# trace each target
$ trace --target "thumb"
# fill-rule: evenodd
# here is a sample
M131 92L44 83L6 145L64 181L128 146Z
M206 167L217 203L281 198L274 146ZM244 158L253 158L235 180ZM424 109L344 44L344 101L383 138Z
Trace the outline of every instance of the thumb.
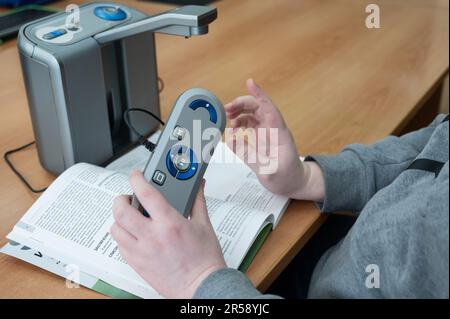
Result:
M191 219L194 220L201 222L208 222L209 224L209 218L206 204L206 200L204 195L205 179L202 179L194 204L191 213Z
M246 83L247 89L250 95L251 95L255 98L261 103L263 104L263 105L260 106L264 106L264 104L272 104L271 100L270 99L266 93L264 92L260 86L256 84L256 82L252 79L248 79Z

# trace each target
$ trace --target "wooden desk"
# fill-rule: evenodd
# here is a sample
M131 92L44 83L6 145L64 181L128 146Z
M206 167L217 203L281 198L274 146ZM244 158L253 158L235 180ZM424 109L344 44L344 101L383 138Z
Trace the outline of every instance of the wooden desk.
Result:
M301 154L338 152L344 145L355 142L371 143L389 134L401 131L416 115L428 110L426 102L434 95L448 69L449 41L448 37L449 17L448 0L376 1L381 6L381 29L366 29L365 24L367 1L329 0L278 1L266 0L238 1L225 0L216 3L220 17L212 24L208 35L187 40L170 36L157 35L158 71L166 85L161 97L163 118L166 118L170 108L177 95L188 87L199 86L212 90L225 102L245 93L245 80L253 76L277 103L291 128ZM246 274L261 290L265 290L307 241L323 221L313 204L293 201L278 227L269 237ZM11 41L0 47L0 154L33 140L31 125L15 42ZM0 255L0 297L74 297L78 298L101 297L97 293L84 289L67 289L62 279L16 259ZM4 237L38 197L28 191L4 163L0 160L0 245L6 243ZM45 186L55 179L39 166L34 148L15 155L14 160L35 186ZM149 13L164 11L168 6L133 1L133 6ZM62 8L67 3L61 2L54 5Z

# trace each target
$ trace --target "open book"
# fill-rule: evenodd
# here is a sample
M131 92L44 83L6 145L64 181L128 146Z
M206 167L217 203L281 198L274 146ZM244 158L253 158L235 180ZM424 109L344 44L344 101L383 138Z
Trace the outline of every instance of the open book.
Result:
M109 229L113 222L112 209L113 198L119 194L133 194L128 182L128 175L132 169L143 169L149 155L148 151L140 146L112 163L105 168L83 163L72 166L57 178L32 206L14 227L7 237L10 242L2 248L2 252L26 261L85 286L110 296L125 298L129 297L160 298L159 294L136 273L120 255L117 245L109 234ZM288 203L288 199L271 193L264 189L250 169L231 152L225 144L220 143L217 148L205 174L206 183L205 194L209 214L228 266L245 271L268 233L279 221ZM150 139L157 140L157 134Z

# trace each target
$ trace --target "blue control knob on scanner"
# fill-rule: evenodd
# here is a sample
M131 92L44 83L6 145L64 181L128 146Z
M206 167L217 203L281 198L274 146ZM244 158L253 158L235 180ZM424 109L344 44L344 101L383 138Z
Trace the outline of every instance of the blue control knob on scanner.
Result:
M126 19L127 15L125 11L118 7L110 6L99 6L94 9L94 14L101 19L109 21L120 21Z

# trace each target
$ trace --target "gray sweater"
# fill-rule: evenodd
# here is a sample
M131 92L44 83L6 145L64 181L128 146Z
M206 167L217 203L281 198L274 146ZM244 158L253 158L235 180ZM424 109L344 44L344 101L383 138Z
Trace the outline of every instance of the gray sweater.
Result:
M308 294L310 298L449 298L449 124L444 115L439 115L429 127L399 137L390 136L379 142L369 146L355 144L348 146L337 156L314 156L307 158L317 162L323 170L326 187L325 201L317 204L323 213L349 210L358 214L357 221L344 239L325 253L318 262L312 276ZM262 295L243 274L236 270L226 268L214 272L205 279L195 293L194 298L278 298L272 295Z

